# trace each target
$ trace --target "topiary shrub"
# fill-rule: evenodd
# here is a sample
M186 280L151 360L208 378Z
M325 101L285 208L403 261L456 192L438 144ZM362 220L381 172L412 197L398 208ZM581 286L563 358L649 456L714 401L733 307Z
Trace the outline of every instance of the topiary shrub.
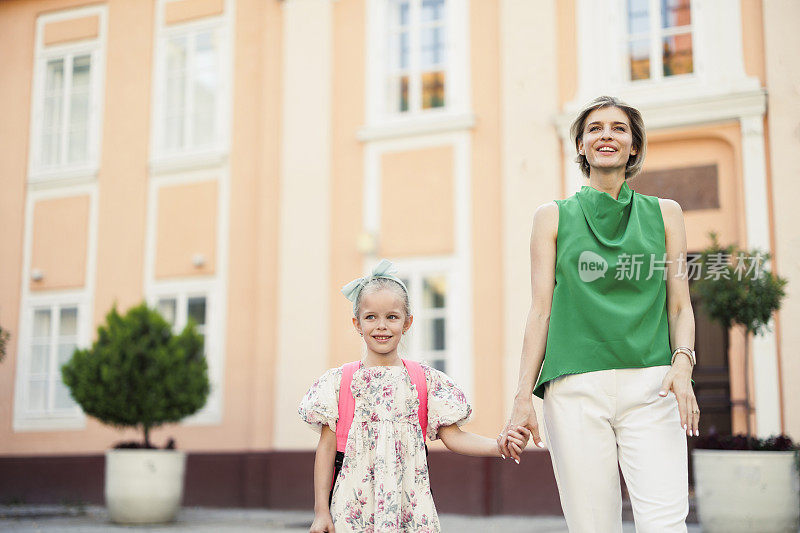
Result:
M156 311L142 303L120 316L115 307L107 314L105 323L99 327L97 339L89 349L76 350L70 360L62 368L62 377L73 397L86 414L114 427L134 427L143 429L145 448L153 448L149 439L150 430L163 424L177 422L203 408L210 391L206 362L203 352L203 339L191 323L179 334L173 334L169 323Z
M723 247L719 242L716 233L710 233L711 245L700 254L703 276L693 284L692 291L700 298L709 317L727 329L734 325L740 325L745 329L747 334L759 335L765 332L774 313L779 310L784 297L787 280L768 270L764 265L770 260L770 254L754 249L749 251L741 250L731 245ZM753 437L750 425L751 404L748 380L749 370L749 343L745 342L744 362L746 425L747 430L746 437Z

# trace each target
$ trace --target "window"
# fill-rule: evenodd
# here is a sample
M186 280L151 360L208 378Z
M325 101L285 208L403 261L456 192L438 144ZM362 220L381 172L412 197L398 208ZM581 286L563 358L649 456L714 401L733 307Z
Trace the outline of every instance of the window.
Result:
M452 307L448 293L448 275L436 272L407 274L401 278L408 287L414 321L408 336L408 344L409 357L425 362L434 368L447 373L449 355L452 351L448 337L450 333L448 329L448 316Z
M389 114L416 112L445 107L447 103L446 93L448 52L447 47L446 0L389 0L388 32L389 44L387 110Z
M674 76L694 73L692 34L692 20L690 0L627 0L627 18L629 77L631 81L644 80L658 80Z
M157 120L158 151L162 154L175 154L213 149L217 146L220 138L221 82L220 54L221 48L221 31L216 27L206 26L198 28L194 27L188 31L184 28L168 29L159 49L163 94L159 94L160 110Z
M40 169L56 168L63 166L88 163L89 153L89 136L92 65L92 56L89 52L78 54L67 54L47 59L45 64L44 89L42 96L42 109L38 160Z
M206 308L207 298L203 295L180 298L180 303L178 297L169 297L159 298L157 302L157 309L162 316L171 324L176 332L180 332L188 324L189 320L193 321L198 333L205 337L206 317Z
M211 389L206 405L193 416L201 418L205 416L215 416L219 411L220 402L219 397L220 370L215 353L214 335L209 327L211 314L210 313L209 297L205 293L191 292L159 295L155 300L155 307L159 312L173 327L174 333L179 333L191 320L195 325L197 331L203 338L203 348L208 366L208 373Z
M70 360L74 351L78 347L79 325L79 305L67 305L37 306L32 309L33 316L31 332L28 344L29 350L26 395L24 401L25 409L29 416L46 416L62 414L74 414L78 407L61 378L61 366Z
M42 14L36 20L36 42L31 99L31 114L28 177L33 182L67 178L92 179L99 165L105 62L106 6L87 6ZM47 39L48 29L61 24L80 31L73 36L68 32L60 39ZM73 20L87 20L87 25L71 26ZM96 24L96 30L89 29Z
M30 146L28 171L31 182L65 178L92 178L99 164L100 138L105 61L106 6L87 6L42 14L36 20L36 43L31 104ZM47 40L48 28L63 23L70 27L71 21L80 19L89 21L88 27L96 23L96 31L87 31L81 35L67 36L62 40L55 39Z
M470 17L469 0L372 0L366 3L366 29L367 33L366 72L365 126L357 135L363 140L412 135L433 131L468 128L474 124L471 102L469 56L469 25Z

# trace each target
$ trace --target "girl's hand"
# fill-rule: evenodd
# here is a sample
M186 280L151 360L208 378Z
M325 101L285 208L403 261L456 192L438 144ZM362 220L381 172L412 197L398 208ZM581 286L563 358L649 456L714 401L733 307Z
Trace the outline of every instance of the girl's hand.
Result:
M335 533L333 522L330 512L316 514L309 533Z
M526 446L531 434L527 428L523 427L517 427L514 429L510 429L507 435L508 445L511 450L515 453L517 458L514 459L517 464L520 464L522 451ZM500 437L498 437L497 442L498 453L503 457L503 452L501 448Z
M700 411L691 385L692 365L687 356L677 358L665 377L659 395L665 398L669 391L673 392L678 403L681 425L686 432L688 436L699 436L699 423Z

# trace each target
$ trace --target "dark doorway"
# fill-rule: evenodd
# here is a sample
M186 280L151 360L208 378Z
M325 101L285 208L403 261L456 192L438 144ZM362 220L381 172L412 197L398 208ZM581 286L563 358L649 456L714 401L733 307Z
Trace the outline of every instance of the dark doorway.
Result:
M693 295L691 299L695 318L695 348L697 355L697 364L693 373L695 395L701 412L700 433L704 435L715 432L721 435L730 435L732 427L729 360L728 356L729 342L728 331L715 321L711 320L703 309L702 301Z

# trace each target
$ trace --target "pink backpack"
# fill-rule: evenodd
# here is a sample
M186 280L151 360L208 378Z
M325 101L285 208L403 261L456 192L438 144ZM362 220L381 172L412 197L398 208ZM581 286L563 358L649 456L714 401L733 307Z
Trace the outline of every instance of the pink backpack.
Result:
M354 361L343 366L338 405L339 415L336 432L337 446L337 451L341 452L345 451L348 435L354 416L355 401L352 395L351 384L354 373L361 365L361 361ZM417 362L402 359L403 363L410 376L411 382L415 385L419 400L418 417L424 440L427 432L427 384L422 366Z

